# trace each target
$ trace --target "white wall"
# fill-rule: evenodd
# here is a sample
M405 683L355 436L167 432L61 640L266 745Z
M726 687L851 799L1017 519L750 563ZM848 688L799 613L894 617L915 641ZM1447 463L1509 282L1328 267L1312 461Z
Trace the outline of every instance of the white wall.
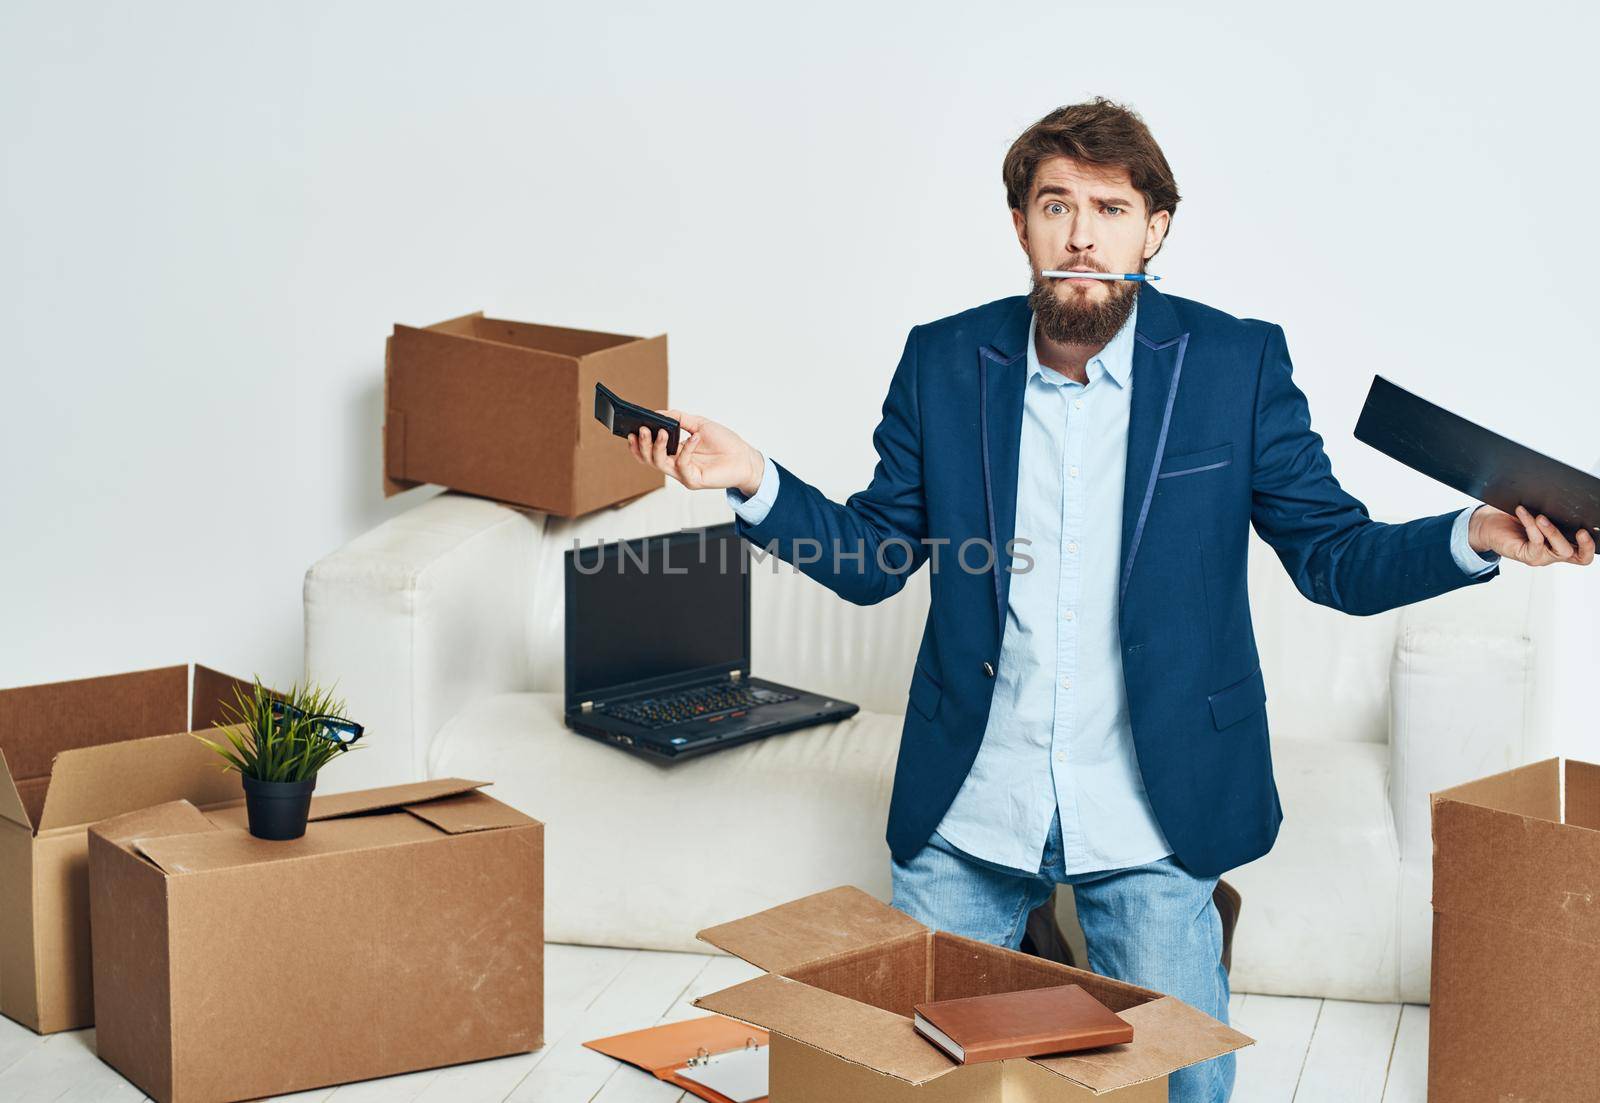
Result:
M0 406L1 410L0 685L195 659L284 681L300 672L300 579L308 563L407 503L381 499L378 470L382 339L393 322L426 323L480 307L515 318L670 337L674 404L724 420L840 498L867 481L879 403L909 326L1027 288L998 176L1009 140L1047 109L1101 93L1135 105L1163 143L1185 197L1157 266L1166 291L1280 323L1341 478L1383 518L1402 518L1463 502L1356 443L1349 433L1374 371L1585 468L1600 456L1589 266L1597 250L1587 194L1600 166L1593 142L1595 10L1572 3L1509 19L1500 5L1073 4L613 5L148 4L28 2L0 8ZM1600 576L1559 567L1556 713L1574 733L1568 751L1600 755L1574 723L1599 660Z

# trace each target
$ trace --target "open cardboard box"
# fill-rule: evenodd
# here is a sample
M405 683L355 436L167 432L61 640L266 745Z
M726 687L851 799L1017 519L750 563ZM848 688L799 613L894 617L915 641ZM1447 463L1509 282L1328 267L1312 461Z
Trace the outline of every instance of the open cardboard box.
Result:
M594 416L594 387L598 380L628 400L654 410L668 407L667 335L645 338L488 318L479 312L421 328L396 324L386 347L384 450L386 496L426 482L570 518L634 498L664 485L666 475L633 459L625 440L614 437Z
M700 938L769 972L764 976L697 999L695 1005L767 1029L771 1035L769 1084L773 1103L1048 1103L1108 1096L1120 1103L1166 1101L1168 1076L1174 1070L1253 1044L1253 1040L1171 996L999 947L928 928L858 889L846 885L700 932ZM916 1032L911 1019L915 1003L1068 984L1077 983L1135 1027L1133 1042L1063 1055L959 1065Z
M242 803L205 813L183 800L109 819L90 827L89 853L98 1055L156 1100L171 1103L248 1099L527 1051L543 1044L543 825L479 791L482 781L438 780L314 798L307 833L302 839L271 843L248 835Z
M1433 793L1430 800L1433 844L1433 921L1428 1093L1429 1100L1600 1100L1600 874L1600 764L1551 758Z
M206 805L240 798L240 780L219 770L220 759L187 732L215 727L236 686L250 685L196 664L181 666L0 691L0 1012L43 1034L91 1025L93 1010L90 946L86 825L105 817L182 797Z

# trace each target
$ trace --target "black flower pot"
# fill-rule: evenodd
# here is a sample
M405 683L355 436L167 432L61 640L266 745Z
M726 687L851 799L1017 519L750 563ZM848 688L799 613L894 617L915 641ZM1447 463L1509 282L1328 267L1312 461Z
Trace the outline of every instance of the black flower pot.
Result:
M302 837L306 830L312 794L316 785L316 776L297 782L283 782L263 781L245 775L242 780L245 796L249 830L254 837L270 840L288 840Z

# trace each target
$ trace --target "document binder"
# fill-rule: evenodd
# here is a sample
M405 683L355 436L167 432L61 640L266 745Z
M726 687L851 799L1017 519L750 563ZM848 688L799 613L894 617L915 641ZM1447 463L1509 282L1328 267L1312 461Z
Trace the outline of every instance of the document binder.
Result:
M717 1057L755 1049L764 1055L769 1038L765 1030L743 1024L719 1015L711 1015L612 1036L583 1043L586 1047L642 1069L710 1103L764 1103L765 1095L733 1099L685 1075L713 1069Z
M1372 384L1354 433L1356 438L1421 473L1512 515L1519 503L1535 515L1544 514L1570 540L1581 527L1600 538L1600 479L1477 425L1377 376Z

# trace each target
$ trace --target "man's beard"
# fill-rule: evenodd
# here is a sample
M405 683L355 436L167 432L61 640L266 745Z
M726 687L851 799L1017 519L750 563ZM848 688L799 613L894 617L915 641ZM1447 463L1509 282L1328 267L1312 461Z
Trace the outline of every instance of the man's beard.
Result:
M1090 302L1086 295L1081 302L1075 290L1064 303L1056 294L1053 286L1056 279L1035 274L1028 301L1036 317L1038 329L1048 340L1063 344L1103 347L1118 333L1131 313L1141 284L1136 281L1116 281L1110 283L1108 299L1103 302Z

